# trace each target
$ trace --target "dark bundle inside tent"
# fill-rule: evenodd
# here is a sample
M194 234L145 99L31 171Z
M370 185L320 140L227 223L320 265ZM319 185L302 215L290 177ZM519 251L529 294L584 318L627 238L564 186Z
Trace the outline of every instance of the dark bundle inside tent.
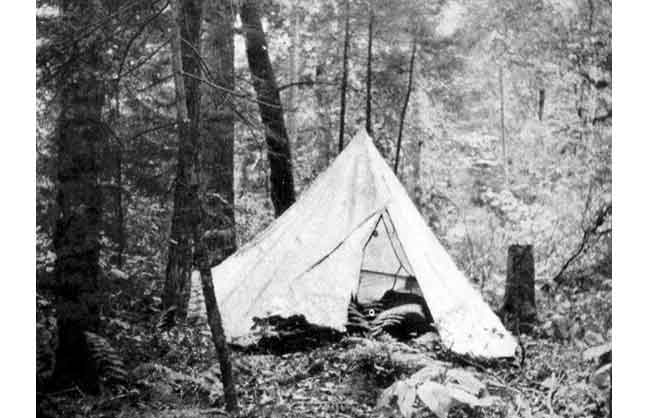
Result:
M351 296L348 312L347 334L377 337L384 333L401 340L406 340L434 330L431 316L424 299L417 294L398 292L390 289L378 300L360 304L356 295ZM263 318L255 317L248 345L237 345L240 350L248 352L270 352L279 354L310 349L328 343L337 341L345 334L329 327L319 326L308 322L303 315L292 315L288 317L274 315Z

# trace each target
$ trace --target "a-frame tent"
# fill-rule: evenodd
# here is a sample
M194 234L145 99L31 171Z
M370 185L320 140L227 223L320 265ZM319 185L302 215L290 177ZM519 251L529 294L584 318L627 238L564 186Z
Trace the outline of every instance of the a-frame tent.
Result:
M472 287L431 231L391 169L380 155L368 134L362 130L291 207L260 234L211 271L217 300L221 311L225 333L229 341L248 335L255 317L262 318L272 315L290 316L301 313L311 323L340 330L345 330L350 296L358 292L361 273L367 276L386 274L401 278L415 277L421 293L425 299L444 344L454 352L483 357L509 357L514 355L517 343L477 292Z

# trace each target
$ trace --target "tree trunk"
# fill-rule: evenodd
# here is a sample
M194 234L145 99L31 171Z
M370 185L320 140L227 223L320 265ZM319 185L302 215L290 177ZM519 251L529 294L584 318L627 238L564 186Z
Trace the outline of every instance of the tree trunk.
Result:
M192 209L192 200L197 182L196 171L200 121L199 109L200 105L200 80L192 77L182 76L183 71L195 75L201 74L200 59L194 52L194 48L199 52L202 5L202 0L174 0L173 7L176 19L176 33L173 38L172 57L176 94L176 101L178 125L178 156L174 195L174 204L163 300L164 307L176 306L178 317L185 318L186 312L192 263L193 237L193 226L196 222L196 214Z
M416 206L420 211L422 193L421 180L421 163L422 155L423 141L418 139L415 148L415 152L413 166L413 199Z
M412 47L409 66L409 73L408 84L404 101L403 106L401 111L398 135L396 150L396 154L394 164L394 173L397 174L399 162L404 122L412 88L414 67L415 62L416 48L416 37L412 41Z
M348 79L348 58L350 38L350 0L345 0L345 29L343 53L343 67L341 87L340 108L340 122L339 129L338 150L338 154L342 151L344 147L345 114L346 112L346 95Z
M279 216L295 202L295 191L292 167L290 145L284 121L284 116L275 77L268 53L268 49L259 14L255 0L245 0L242 5L240 13L246 40L246 50L249 67L253 77L253 84L256 92L259 109L265 129L266 142L268 149L268 157L270 168L271 198L275 209L275 216Z
M507 190L509 186L508 161L506 149L505 124L504 115L504 97L503 74L503 67L500 63L499 72L499 80L500 102L500 128L502 151L502 158L504 173L504 181L505 187Z
M511 245L508 250L507 273L504 301L501 313L511 330L515 332L528 332L536 318L535 291L535 281L533 245Z
M123 190L124 186L123 181L123 144L120 143L116 155L117 164L116 183L116 207L117 211L116 216L117 217L116 222L118 227L117 234L117 249L116 260L118 268L122 270L124 263L124 254L126 250L126 233L125 229L126 227L125 212L123 194Z
M238 410L237 396L233 374L229 348L227 344L225 334L222 325L222 320L215 296L209 265L205 264L206 257L202 261L198 260L200 267L201 280L207 315L207 319L215 349L217 353L221 375L221 380L223 387L226 409L230 413L235 414Z
M372 53L373 31L374 15L372 5L370 5L370 11L368 29L368 39L367 62L366 85L366 130L369 134L369 135L373 136L373 132L371 120L371 105L372 99L371 95L372 75Z
M101 50L102 44L100 38L95 38L81 50L79 44L74 44L69 54L73 57L83 56L83 60L76 58L69 65L69 75L63 82L60 98L61 102L61 113L57 122L57 197L58 215L54 235L53 245L57 256L54 273L59 344L56 353L56 364L52 381L60 387L78 384L84 391L95 392L99 390L97 371L90 359L84 331L96 332L99 326L98 283L100 247L99 236L101 217L101 194L98 182L97 148L105 139L105 130L102 125L102 109L104 102L104 85L99 76L105 69ZM78 1L67 1L62 3L62 15L71 27L79 27L98 15L92 2Z
M204 207L202 220L209 266L215 266L236 250L236 238L234 212L234 107L233 96L224 90L210 89L203 94L203 125L200 157L201 199ZM234 73L234 38L233 25L234 17L231 2L227 0L208 1L206 6L207 34L203 55L210 68L212 81L232 92L235 86Z
M315 171L316 175L326 169L331 159L334 138L332 137L333 128L330 115L330 107L326 100L326 91L323 83L326 73L326 62L319 62L316 68L316 78L315 95L317 106L317 111L319 126L317 138L318 156Z
M207 113L210 119L205 126L209 135L201 144L200 139L200 78L176 76L176 89L179 100L186 96L186 106L178 102L178 118L181 126L178 170L177 193L181 178L185 183L182 198L174 209L174 218L189 244L187 248L189 259L183 261L181 271L187 275L178 278L184 282L182 286L189 288L191 265L196 266L200 270L208 321L219 361L227 411L235 414L238 409L230 359L220 315L211 280L210 268L234 250L234 233L223 234L221 228L227 231L233 231L233 117L231 107L223 103L230 99L225 92L212 97L218 106L219 113ZM212 63L213 77L220 83L232 87L234 83L233 64L233 36L230 3L224 0L216 4L212 4L208 10L212 26L208 38L208 48L213 48ZM202 0L184 0L179 8L176 0L177 20L183 41L180 49L182 53L181 70L194 75L200 76L200 59L194 51L200 51L200 31L202 19ZM186 314L186 299L183 288L182 303ZM180 167L184 170L181 176Z
M538 94L538 117L539 121L542 121L545 101L545 88L540 88Z
M112 147L108 147L108 151L114 156L114 170L111 177L114 179L114 187L112 187L112 192L115 200L114 207L115 216L113 229L114 233L114 238L116 246L115 251L115 263L119 269L123 269L124 259L124 254L126 246L125 217L123 202L123 162L124 144L121 138L115 133L115 140L116 146ZM117 133L119 124L120 112L120 81L118 78L114 84L113 94L114 106L111 110L110 115L110 125L113 131Z

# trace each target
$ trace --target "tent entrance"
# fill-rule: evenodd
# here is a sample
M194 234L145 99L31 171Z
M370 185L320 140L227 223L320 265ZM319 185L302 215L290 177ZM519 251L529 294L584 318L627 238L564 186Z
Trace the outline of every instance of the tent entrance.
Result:
M357 294L358 302L362 304L378 300L389 290L405 293L412 293L422 296L422 294L411 267L387 210L384 210L379 217L373 230L364 247Z

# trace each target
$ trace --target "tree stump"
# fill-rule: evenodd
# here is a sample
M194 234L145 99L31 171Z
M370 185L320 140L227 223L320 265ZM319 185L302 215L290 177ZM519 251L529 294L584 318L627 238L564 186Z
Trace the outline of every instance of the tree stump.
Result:
M507 272L504 302L500 314L509 329L516 334L529 332L532 324L536 320L535 289L534 284L535 278L533 249L533 245L511 245L508 250Z

